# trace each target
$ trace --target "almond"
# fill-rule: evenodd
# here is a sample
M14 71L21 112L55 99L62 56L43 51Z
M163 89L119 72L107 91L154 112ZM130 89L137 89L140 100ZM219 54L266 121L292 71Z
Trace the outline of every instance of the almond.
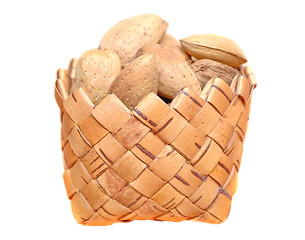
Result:
M97 105L108 93L110 87L112 83L121 70L122 68L119 57L116 53L110 50L102 50L94 49L84 52L78 61L76 69L76 79L75 83L77 88L82 87L85 91L94 104Z
M196 94L200 95L201 89L200 84L194 73L185 61L184 57L179 53L166 46L158 44L154 44L143 46L138 52L138 56L149 53L154 54L156 61L158 69L159 75L159 80L158 95L171 99L173 99L180 89L186 86L193 90Z
M190 60L190 55L187 54L182 48L178 40L173 37L172 35L165 33L161 39L160 38L159 44L162 45L166 46L180 53L184 56L186 62Z
M172 46L177 47L175 46L181 47L179 41L171 35L167 33L164 33L164 34L161 39L160 38L159 44L168 46Z
M202 59L195 62L191 65L191 68L196 75L198 80L199 80L202 88L203 88L210 79L215 77L220 78L226 82L230 85L232 81L233 78L238 74L240 74L240 72L234 68L233 68L229 66L209 59Z
M105 34L100 43L100 49L108 48L116 52L119 56L121 60L123 66L135 58L137 53L138 49L145 45L150 44L156 43L160 40L167 28L168 23L158 16L153 14L145 14L132 17L124 20L120 22L114 26Z
M117 77L110 87L110 93L114 93L131 111L148 93L152 92L157 93L158 87L158 71L155 59L152 54L145 54L135 59L126 65L125 67Z
M205 58L217 61L226 64L230 66L235 67L239 66L247 61L247 60L243 52L236 43L232 40L228 38L222 36L209 34L201 34L197 35L194 35L181 40L180 41L183 49L189 54L197 59L203 59Z

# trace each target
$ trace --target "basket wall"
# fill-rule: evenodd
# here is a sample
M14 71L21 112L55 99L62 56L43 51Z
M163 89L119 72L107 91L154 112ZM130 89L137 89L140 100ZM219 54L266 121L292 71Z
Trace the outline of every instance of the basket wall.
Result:
M60 109L61 123L61 141L65 168L64 180L68 197L71 201L73 214L79 223L87 225L109 225L116 222L124 222L149 219L153 220L172 221L192 220L213 223L220 223L226 220L230 210L231 202L237 186L237 175L240 167L243 144L247 128L252 92L256 85L253 75L247 66L245 70L245 77L241 76L235 77L230 87L220 79L216 78L209 81L199 97L188 88L183 88L170 104L165 104L154 92L147 95L132 112L113 94L108 94L96 107L90 100L83 89L76 89L69 95L71 80L75 74L72 61L69 70L59 69L55 88L55 96Z

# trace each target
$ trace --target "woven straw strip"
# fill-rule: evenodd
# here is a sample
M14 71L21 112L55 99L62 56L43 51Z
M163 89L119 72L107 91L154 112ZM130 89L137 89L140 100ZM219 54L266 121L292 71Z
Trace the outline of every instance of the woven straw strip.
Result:
M237 175L240 165L243 143L247 128L252 92L256 85L252 71L248 66L243 70L246 77L236 76L230 87L220 78L211 79L199 96L187 88L183 88L169 105L153 93L148 94L131 112L115 94L108 94L96 107L82 89L74 89L70 95L74 77L77 59L72 59L68 71L59 70L55 88L55 98L60 108L62 125L61 138L65 169L64 180L68 197L71 201L73 213L78 222L87 225L108 225L118 222L149 219L167 221L175 221L192 220L213 223L220 223L226 220L230 210L231 202L237 186Z

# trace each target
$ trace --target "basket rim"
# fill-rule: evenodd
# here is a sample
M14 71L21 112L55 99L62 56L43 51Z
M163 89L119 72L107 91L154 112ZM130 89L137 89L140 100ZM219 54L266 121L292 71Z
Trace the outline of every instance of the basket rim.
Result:
M211 87L218 87L214 84L214 81L221 81L223 85L224 85L231 89L233 93L233 96L237 95L241 96L245 104L250 100L253 92L257 85L252 69L248 64L244 64L240 75L236 75L233 79L230 85L219 77L211 78L203 88L200 95L194 93L191 89L186 86L182 87L176 94L169 104L171 107L171 103L175 102L181 93L188 91L191 91L193 95L197 96L203 100L206 100L206 96L208 93ZM80 92L84 99L91 108L97 107L100 103L96 105L92 102L85 90L82 87L74 89L74 91L70 93L72 82L71 73L71 69L74 61L76 61L76 58L72 58L70 62L68 70L60 68L57 71L57 79L55 82L55 98L59 107L62 108L63 103L70 95L75 99L74 95L76 91ZM239 93L239 84L241 80L240 78L247 79L250 89L249 94L246 98ZM151 91L149 94L153 94L157 96L165 104L167 104L159 95ZM104 98L109 95L115 95L121 102L125 107L125 104L118 98L116 94L108 92ZM139 105L145 101L146 96L137 104ZM137 109L137 106L133 107Z

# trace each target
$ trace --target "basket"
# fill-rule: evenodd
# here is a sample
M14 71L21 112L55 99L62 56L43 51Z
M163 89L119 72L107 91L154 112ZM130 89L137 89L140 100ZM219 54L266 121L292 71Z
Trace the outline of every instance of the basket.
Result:
M243 71L243 75L236 76L230 85L218 78L211 79L206 85L199 96L186 87L180 90L171 103L167 104L157 94L150 92L131 112L115 94L108 94L96 107L90 100L82 88L73 90L71 83L75 76L76 59L72 59L68 70L59 69L55 89L55 98L60 109L61 123L61 141L65 170L63 176L68 197L71 201L72 211L77 222L86 225L108 225L119 222L129 222L133 220L151 220L179 222L185 220L191 220L212 223L223 223L229 214L232 198L237 188L237 177L241 162L242 150L247 128L252 92L256 85L251 69L247 65Z

